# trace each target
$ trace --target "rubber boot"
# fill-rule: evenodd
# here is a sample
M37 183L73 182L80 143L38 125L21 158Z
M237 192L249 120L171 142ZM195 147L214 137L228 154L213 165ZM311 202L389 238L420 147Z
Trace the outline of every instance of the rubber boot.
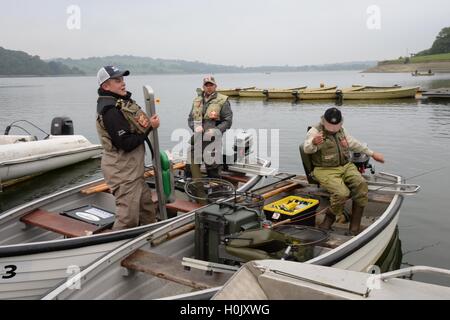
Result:
M364 209L364 207L359 206L354 202L353 201L352 208L352 213L350 219L349 230L349 234L355 236L359 233L362 218Z
M319 226L320 229L329 230L331 229L331 227L336 220L336 216L330 209L327 209L326 213L325 211L325 217L321 224Z

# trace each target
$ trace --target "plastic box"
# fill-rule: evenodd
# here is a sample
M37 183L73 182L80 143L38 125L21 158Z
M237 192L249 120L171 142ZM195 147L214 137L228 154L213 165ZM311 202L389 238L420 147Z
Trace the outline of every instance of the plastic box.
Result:
M306 225L311 226L315 226L315 214L317 209L319 205L319 200L315 199L299 197L300 196L289 196L264 206L264 210L267 218L268 219L274 222L279 222L284 220L289 219L293 220L292 224Z

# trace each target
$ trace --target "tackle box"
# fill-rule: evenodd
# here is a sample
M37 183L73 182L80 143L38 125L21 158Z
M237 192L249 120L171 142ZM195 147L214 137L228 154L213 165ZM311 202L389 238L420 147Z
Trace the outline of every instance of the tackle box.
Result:
M264 207L264 211L268 220L275 222L279 222L284 220L289 219L293 220L293 224L298 224L302 225L315 226L315 214L317 209L319 205L319 200L310 198L305 198L297 196L289 196L284 198L266 205Z

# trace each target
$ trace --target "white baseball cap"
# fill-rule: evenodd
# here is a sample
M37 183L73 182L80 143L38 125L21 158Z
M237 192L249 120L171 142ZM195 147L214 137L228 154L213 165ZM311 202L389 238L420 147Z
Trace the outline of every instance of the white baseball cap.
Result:
M106 81L110 79L118 78L120 77L127 76L130 74L129 70L122 71L118 68L114 66L104 66L99 70L97 74L97 78L99 86L100 86Z

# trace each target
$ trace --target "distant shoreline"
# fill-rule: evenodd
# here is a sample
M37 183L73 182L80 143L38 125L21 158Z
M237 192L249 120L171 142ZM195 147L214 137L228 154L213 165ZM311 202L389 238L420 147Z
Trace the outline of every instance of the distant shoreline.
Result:
M65 75L0 75L0 78L33 78L50 77L79 77L90 76L88 75L80 75L72 74L69 74Z
M36 78L57 77L95 77L95 74L87 74L81 75L69 74L67 75L0 75L0 78ZM299 73L320 72L332 72L349 71L353 71L357 73L366 72L362 69L350 69L346 70L318 70L296 71L272 71L267 75L278 73ZM202 75L206 73L198 72L193 73L147 73L149 74L132 73L133 76L170 75L194 75L198 74ZM246 72L216 72L211 74L267 74L267 72L255 71L250 71Z
M388 64L380 65L376 66L363 71L363 73L411 73L416 71L421 72L428 72L429 69L434 73L450 73L450 61L437 61L433 62L412 63L402 64L404 63L396 64Z

